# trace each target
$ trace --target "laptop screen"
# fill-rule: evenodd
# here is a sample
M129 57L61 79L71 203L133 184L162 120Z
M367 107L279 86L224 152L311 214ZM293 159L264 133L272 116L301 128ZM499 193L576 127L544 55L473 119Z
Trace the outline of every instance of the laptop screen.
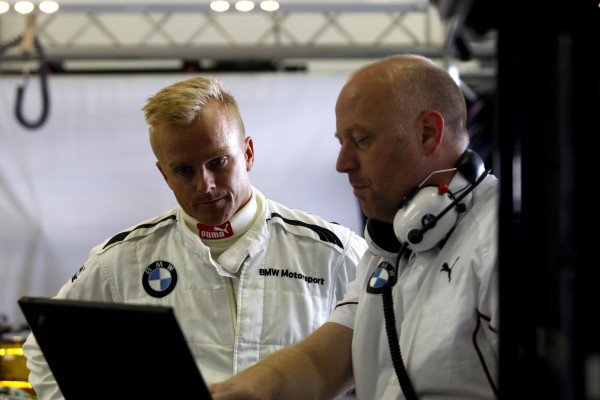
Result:
M180 398L211 399L171 307L106 303L32 297L22 297L18 302L31 329L62 392L66 399L165 399Z

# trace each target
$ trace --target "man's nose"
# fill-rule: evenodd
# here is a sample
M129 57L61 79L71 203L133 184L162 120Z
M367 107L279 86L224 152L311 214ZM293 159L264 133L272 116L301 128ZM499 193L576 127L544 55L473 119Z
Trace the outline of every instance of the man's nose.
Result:
M341 173L346 173L352 170L357 169L358 165L358 160L357 160L355 151L348 145L345 144L341 146L336 163L336 170Z
M214 175L210 171L204 170L199 173L196 186L196 191L204 193L208 193L214 189L215 185Z

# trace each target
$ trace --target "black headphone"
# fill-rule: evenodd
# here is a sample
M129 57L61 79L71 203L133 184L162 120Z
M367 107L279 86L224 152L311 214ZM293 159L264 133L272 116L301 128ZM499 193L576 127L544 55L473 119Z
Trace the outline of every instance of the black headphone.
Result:
M461 156L454 168L448 171L457 170L469 181L469 185L462 190L460 194L452 193L448 190L447 185L431 186L423 186L429 176L402 201L400 207L395 216L393 224L371 219L367 220L366 226L368 234L375 244L385 250L392 252L398 252L403 244L413 251L425 251L431 249L447 237L456 223L460 213L466 211L465 205L460 202L480 184L490 171L485 169L484 162L474 150L467 149ZM446 170L433 172L445 172Z

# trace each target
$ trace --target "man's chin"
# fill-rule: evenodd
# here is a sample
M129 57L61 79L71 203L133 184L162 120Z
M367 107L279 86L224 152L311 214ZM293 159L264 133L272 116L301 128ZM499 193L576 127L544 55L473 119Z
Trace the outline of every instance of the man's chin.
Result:
M361 208L361 210L364 216L368 218L377 219L376 217L377 215L371 207L369 207L369 203L365 202L367 201L360 200Z
M218 226L224 223L228 220L223 213L217 213L195 212L192 216L200 223L204 225L211 226Z
M219 226L227 222L229 220L227 219L205 218L199 219L197 217L198 222L204 225L214 227Z
M378 220L384 222L393 223L396 211L394 211L390 213L385 214L385 213L378 212L375 210L371 208L367 207L361 203L361 209L363 214L366 218Z

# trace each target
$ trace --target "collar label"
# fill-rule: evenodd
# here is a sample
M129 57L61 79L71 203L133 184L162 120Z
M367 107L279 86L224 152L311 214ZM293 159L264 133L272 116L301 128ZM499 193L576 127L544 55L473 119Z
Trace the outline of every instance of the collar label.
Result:
M230 222L226 220L226 222L218 226L210 226L199 223L197 225L199 235L201 239L214 240L222 239L231 237L234 233Z

